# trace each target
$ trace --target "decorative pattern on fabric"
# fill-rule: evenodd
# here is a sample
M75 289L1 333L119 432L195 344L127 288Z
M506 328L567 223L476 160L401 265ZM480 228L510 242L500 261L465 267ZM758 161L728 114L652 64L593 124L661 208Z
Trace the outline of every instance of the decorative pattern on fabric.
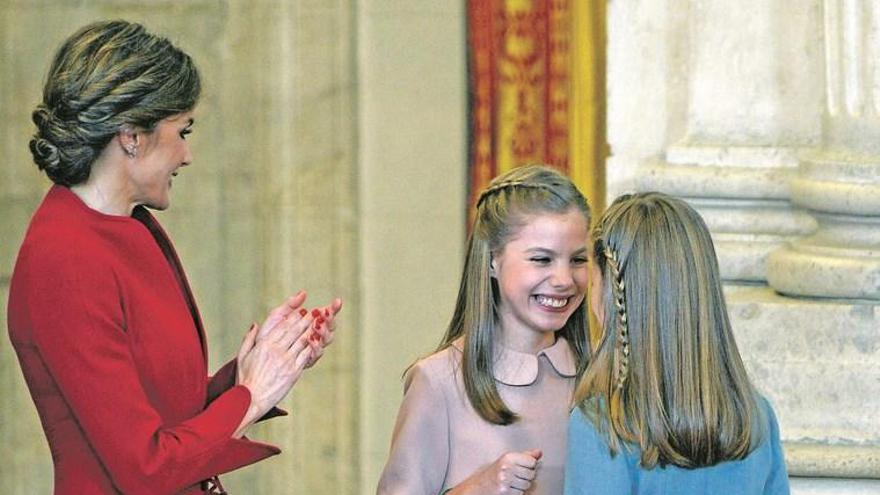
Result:
M469 73L470 77L470 186L469 205L475 205L477 196L496 175L528 163L543 163L554 166L564 173L569 173L569 114L572 22L570 14L570 0L537 0L527 1L495 0L468 0Z

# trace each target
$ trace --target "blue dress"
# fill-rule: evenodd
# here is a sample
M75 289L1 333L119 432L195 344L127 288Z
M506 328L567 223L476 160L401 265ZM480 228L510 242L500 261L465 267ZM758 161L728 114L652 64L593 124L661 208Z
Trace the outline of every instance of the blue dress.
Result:
M564 487L564 495L600 494L604 495L625 494L666 494L687 495L691 494L734 495L788 495L790 491L783 456L777 422L771 405L762 397L759 402L765 411L768 422L767 435L761 444L744 459L724 462L710 467L686 469L675 466L657 467L649 470L639 467L640 453L638 448L621 449L616 456L612 457L606 441L579 409L575 408L570 417L568 445Z

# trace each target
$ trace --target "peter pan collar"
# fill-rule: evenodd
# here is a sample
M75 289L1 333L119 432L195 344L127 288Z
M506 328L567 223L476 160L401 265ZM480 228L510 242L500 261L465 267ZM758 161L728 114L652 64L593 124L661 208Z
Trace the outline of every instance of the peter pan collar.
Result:
M575 360L569 345L564 337L557 337L556 342L551 346L541 350L536 354L525 353L498 346L499 352L494 365L493 373L496 380L510 386L523 386L530 385L537 380L539 367L538 359L541 355L545 356L556 373L564 377L574 377L576 373ZM452 345L460 351L463 351L463 338L458 338Z

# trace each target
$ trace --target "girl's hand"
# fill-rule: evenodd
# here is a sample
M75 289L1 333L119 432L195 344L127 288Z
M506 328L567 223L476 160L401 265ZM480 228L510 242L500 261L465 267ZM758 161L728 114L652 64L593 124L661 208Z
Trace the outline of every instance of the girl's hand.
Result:
M521 494L530 488L532 480L535 478L539 460L543 454L541 450L534 449L520 452L508 452L499 457L495 462L477 472L463 482L447 492L450 495L498 495Z
M312 366L322 357L325 348L332 343L336 326L335 317L341 309L343 304L341 298L335 298L329 306L316 308L310 313L313 318L313 323L310 329L309 342L313 349L312 357L306 365L306 369Z

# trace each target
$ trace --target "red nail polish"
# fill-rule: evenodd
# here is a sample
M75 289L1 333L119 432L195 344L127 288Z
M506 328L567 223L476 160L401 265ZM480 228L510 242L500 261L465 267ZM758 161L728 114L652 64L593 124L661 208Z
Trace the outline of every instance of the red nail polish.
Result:
M303 317L307 315L308 314L308 310L304 308L302 308L299 310L299 314Z
M321 329L321 325L320 323L316 323L315 326L315 330L319 330Z
M320 316L320 310L318 309L313 309L311 315L316 318L319 316Z
M318 316L316 320L316 323L320 325L321 323L322 325L325 321L325 320L323 316Z
M324 310L324 315L325 317L329 317L329 310L327 309Z

